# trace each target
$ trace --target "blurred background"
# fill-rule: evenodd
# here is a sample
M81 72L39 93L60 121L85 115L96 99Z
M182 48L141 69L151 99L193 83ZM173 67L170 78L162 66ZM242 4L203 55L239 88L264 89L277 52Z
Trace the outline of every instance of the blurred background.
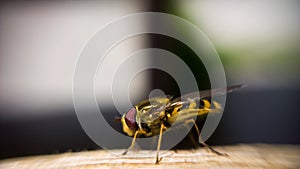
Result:
M228 95L224 113L221 122L213 135L207 142L212 145L222 145L246 143L300 144L299 124L300 112L298 106L300 98L300 19L300 2L295 0L279 1L275 0L242 2L237 0L224 2L208 1L142 1L61 1L57 2L45 1L17 2L0 2L0 158L7 158L27 155L57 153L68 151L79 151L99 148L85 133L81 127L74 109L72 97L72 81L77 58L88 39L103 26L120 17L138 12L151 11L169 13L186 19L195 25L206 34L216 48L224 67L228 85L241 84L249 84L247 88ZM200 60L195 60L196 55L186 46L179 41L165 36L147 34L124 41L112 51L111 57L115 56L121 59L126 53L130 53L138 49L153 47L165 49L174 53L189 65L196 77L199 75L203 78L198 83L200 89L206 89L210 87L209 80ZM137 76L132 83L130 98L135 102L147 97L153 89L160 89L167 94L178 94L178 87L174 79L164 72L153 70L148 70ZM144 21L145 25L128 25L128 29L132 26L154 26L152 21ZM112 121L118 113L107 113L107 120ZM188 147L189 141L185 140L177 147L182 148ZM107 105L105 112L115 112L113 105ZM99 77L96 84L104 82L107 77ZM112 123L117 130L121 128L117 125Z

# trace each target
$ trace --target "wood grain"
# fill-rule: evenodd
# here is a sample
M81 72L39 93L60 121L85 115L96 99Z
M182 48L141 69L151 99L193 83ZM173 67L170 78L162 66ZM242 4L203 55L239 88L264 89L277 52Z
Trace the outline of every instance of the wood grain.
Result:
M163 169L174 168L296 168L294 169L300 168L300 145L274 145L256 144L254 145L240 145L216 147L215 148L222 152L226 152L229 156L220 156L210 153L207 149L203 148L192 150L164 151L161 152L163 158L160 164L154 164L155 160L155 151L142 150L138 151L131 151L125 156L119 155L125 150L116 150L110 151L100 150L80 152L72 153L72 152L60 154L35 156L0 160L0 169L25 168L43 168L47 169L60 168L85 169L96 168L159 168L165 168Z

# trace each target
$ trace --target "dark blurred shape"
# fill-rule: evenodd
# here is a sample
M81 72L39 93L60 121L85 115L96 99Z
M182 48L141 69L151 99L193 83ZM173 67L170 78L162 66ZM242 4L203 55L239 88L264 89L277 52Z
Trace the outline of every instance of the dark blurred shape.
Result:
M207 142L212 145L220 145L246 143L259 143L282 144L300 144L299 124L300 114L298 108L298 101L300 98L300 90L255 91L246 89L228 94L226 106L221 122L213 135ZM33 117L26 119L0 119L0 131L1 135L0 144L0 157L3 158L39 154L59 153L67 151L79 151L89 149L95 149L100 148L90 140L81 127L78 121L74 110L61 111L61 115L57 111L54 116L50 115L41 117ZM175 148L190 148L196 146L189 135ZM286 98L290 101L286 104L282 104ZM121 127L118 123L114 123L115 128ZM111 116L111 121L115 118Z
M0 131L1 135L0 144L0 158L4 158L20 156L31 155L43 154L62 153L68 151L79 151L99 148L94 142L90 140L88 136L86 135L78 121L77 117L73 109L69 110L62 110L58 112L48 112L48 115L31 117L18 119L16 118L8 119L0 118ZM12 113L19 113L6 110L0 109L1 112Z
M288 144L300 144L300 125L299 121L300 117L300 111L298 108L298 102L300 98L300 89L288 89L266 90L248 90L244 91L234 92L228 95L226 108L218 128L214 134L209 140L212 144L224 145L222 144L252 143Z

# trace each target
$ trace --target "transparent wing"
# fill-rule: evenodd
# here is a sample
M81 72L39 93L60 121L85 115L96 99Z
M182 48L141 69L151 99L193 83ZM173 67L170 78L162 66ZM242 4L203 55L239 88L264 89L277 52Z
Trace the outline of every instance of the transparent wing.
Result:
M242 84L244 85L236 85L225 88L223 88L208 90L198 91L186 94L180 97L174 99L167 105L172 107L174 105L183 104L187 102L189 102L189 100L198 100L206 98L210 98L212 96L216 96L223 95L247 86L247 85Z

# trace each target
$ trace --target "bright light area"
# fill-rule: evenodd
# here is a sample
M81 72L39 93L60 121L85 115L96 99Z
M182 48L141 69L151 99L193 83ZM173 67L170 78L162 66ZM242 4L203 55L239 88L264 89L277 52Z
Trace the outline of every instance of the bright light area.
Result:
M228 79L232 83L247 83L250 87L263 88L289 86L296 86L300 84L299 72L300 54L299 48L300 44L300 5L299 1L292 0L282 1L271 0L263 1L245 1L232 0L228 1L192 1L192 3L187 3L179 1L178 8L181 14L186 18L192 22L198 27L209 37L219 53L224 64Z
M89 38L97 31L110 22L125 15L142 11L142 5L136 1L120 1L116 2L106 1L85 1L79 2L64 1L60 2L47 2L7 3L0 7L0 85L0 99L1 107L22 112L43 112L43 110L54 110L73 109L72 90L72 80L77 58L81 50ZM141 42L135 42L127 45L137 45Z

